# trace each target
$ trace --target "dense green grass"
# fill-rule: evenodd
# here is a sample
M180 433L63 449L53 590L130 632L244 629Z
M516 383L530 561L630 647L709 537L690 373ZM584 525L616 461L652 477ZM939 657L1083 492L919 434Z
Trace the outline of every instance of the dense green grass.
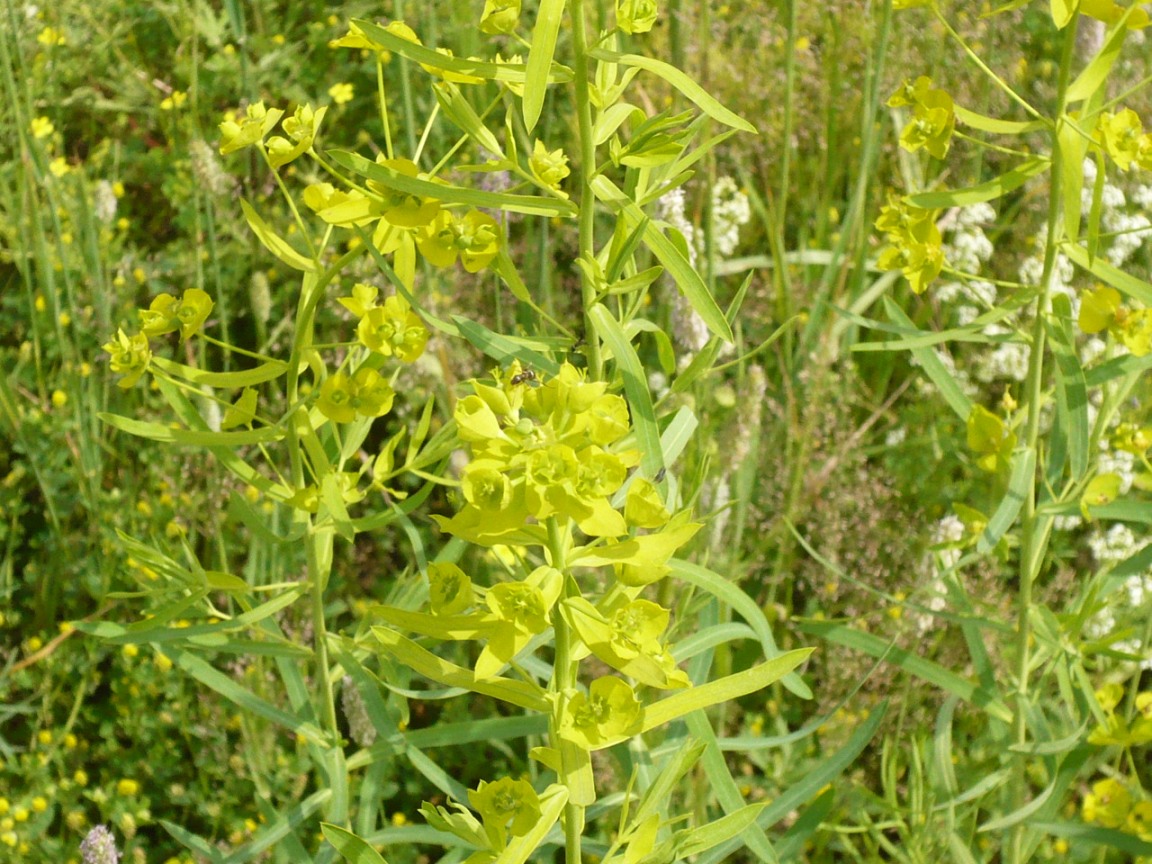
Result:
M1054 28L1047 2L980 19L964 2L896 12L887 4L676 3L630 47L680 66L759 132L729 137L699 162L681 200L648 208L686 235L719 308L738 307L731 346L708 341L667 276L654 283L642 312L654 326L635 342L662 425L687 408L699 422L669 474L704 525L687 551L747 596L720 602L687 581L664 580L649 595L674 610L671 644L697 682L753 667L763 650L739 628L769 629L780 649L817 647L801 674L815 698L803 701L779 683L650 739L651 753L621 747L594 755L598 789L624 792L634 769L643 784L686 736L721 743L675 787L675 810L706 826L743 801L768 804L761 821L781 861L1130 861L1151 854L1148 671L1152 644L1151 468L1116 426L1150 427L1146 366L1114 335L1048 328L1030 310L1045 271L1043 229L1059 193L1047 172L992 202L993 211L942 207L938 217L951 264L974 278L943 275L922 295L876 261L886 241L873 226L889 195L976 185L1051 147L1042 129L1003 140L961 124L945 161L897 146L910 109L885 104L901 82L927 73L966 110L1011 121L1029 119L962 50L962 43L1027 102L1048 113L1090 56L1091 21L1076 45ZM165 566L235 573L264 598L310 571L289 507L234 477L210 452L129 437L99 415L171 423L170 399L155 386L118 387L102 346L160 294L202 289L216 302L204 339L171 344L165 356L191 366L233 372L294 350L299 275L267 253L243 218L241 198L295 243L292 215L253 149L220 156L219 121L249 102L330 104L321 145L373 154L384 138L370 53L329 47L353 18L404 18L427 44L487 57L493 43L474 26L480 3L204 3L62 2L35 7L7 1L0 11L0 429L0 861L75 861L89 827L108 823L130 861L209 861L193 834L237 860L334 856L318 835L326 784L311 741L224 697L236 686L310 724L305 661L201 641L172 649L105 630L170 612L173 628L211 623L204 602L174 612L183 593ZM481 697L410 698L424 683L397 662L375 658L366 672L343 659L337 723L348 744L348 826L382 844L389 862L436 860L444 853L417 808L500 775L539 777L545 770L527 757L543 729L501 734L500 708ZM428 312L462 315L498 333L542 339L554 356L597 368L586 339L562 339L552 321L583 327L576 220L515 218L508 245L534 302L519 301L490 274L419 267L415 278ZM415 608L428 561L443 555L495 580L514 570L514 554L471 547L440 533L429 516L454 513L455 500L438 488L418 507L336 549L319 623L333 633L364 634L373 603ZM446 429L465 382L495 365L471 341L436 336L424 358L401 373L394 411L362 448L374 454L397 429ZM1152 171L1121 171L1101 157L1108 184L1087 181L1082 233L1097 257L1148 283ZM392 142L428 169L458 141L443 117L425 127L437 101L420 67L397 57L384 67ZM960 405L981 405L1007 421L1050 471L1028 472L1018 462L985 472ZM1147 45L1132 35L1105 89L1152 126ZM533 134L581 162L572 98L556 87ZM260 635L309 650L319 621L303 599L268 618ZM1082 464L1067 471L1071 395L1093 391ZM692 107L657 77L640 77L630 98L650 112ZM1121 478L1116 503L1079 517L1080 492L1098 472ZM333 301L318 310L315 329L333 344L355 338L353 318ZM607 851L619 817L610 807L588 819L586 861ZM1105 278L1070 266L1055 279L1075 301ZM382 278L370 256L359 257L331 291ZM220 386L188 402L209 421L235 396ZM282 172L295 191L327 177L303 159ZM1007 532L978 546L989 517L1016 497ZM1076 477L1055 521L1045 534L1045 493ZM482 155L464 146L446 176L463 184ZM744 834L745 847L700 860L757 861L765 853ZM867 343L904 338L920 330L916 350L876 350ZM588 3L591 29L612 21L611 3ZM991 328L964 331L976 316L1001 310ZM1053 347L1032 374L1027 347ZM206 599L232 614L242 610L220 591ZM476 722L479 741L446 748Z

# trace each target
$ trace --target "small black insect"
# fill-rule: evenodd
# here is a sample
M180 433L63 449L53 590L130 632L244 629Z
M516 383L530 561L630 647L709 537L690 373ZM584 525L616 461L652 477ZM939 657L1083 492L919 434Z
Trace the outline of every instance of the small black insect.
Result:
M531 382L535 382L537 378L536 373L531 369L525 369L525 370L517 374L510 379L510 384L514 386Z
M659 483L663 481L665 477L666 473L666 468L661 467L663 468L659 469L654 478L654 483Z

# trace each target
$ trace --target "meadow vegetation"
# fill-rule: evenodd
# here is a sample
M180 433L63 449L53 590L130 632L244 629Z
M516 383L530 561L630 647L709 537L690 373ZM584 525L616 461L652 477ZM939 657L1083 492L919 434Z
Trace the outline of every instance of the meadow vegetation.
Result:
M1152 862L1152 402L1152 57L1146 8L1104 0L733 2L606 0L96 2L2 3L0 23L0 862L526 863Z

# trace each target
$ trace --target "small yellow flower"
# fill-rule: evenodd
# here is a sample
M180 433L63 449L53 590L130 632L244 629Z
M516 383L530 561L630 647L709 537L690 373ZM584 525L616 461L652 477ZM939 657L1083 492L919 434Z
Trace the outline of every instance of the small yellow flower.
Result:
M354 88L352 83L335 83L327 92L335 104L342 105L352 100L354 95Z
M173 665L173 661L166 655L161 653L157 653L154 658L154 662L156 666L160 671L165 672L169 671Z
M88 784L89 778L86 772L82 769L78 769L73 775L73 781L79 786L83 787Z
M0 816L6 814L10 809L10 803L5 797L0 797Z
M392 824L397 827L401 827L407 824L408 820L404 813L400 812L397 812L392 815L391 820Z
M36 737L41 745L50 745L53 740L53 736L51 730L41 730Z
M38 651L43 646L43 642L39 637L33 636L27 640L26 644L27 652L32 653Z
M53 405L58 408L62 408L65 407L68 401L68 395L63 391L58 389L53 391L51 398Z
M183 106L187 100L187 93L182 91L174 90L171 94L160 102L160 109L167 111L176 110Z
M50 163L49 168L50 172L57 178L63 177L71 171L71 167L63 156L55 157Z
M55 130L54 124L45 116L41 116L33 119L30 125L30 131L34 138L41 139L51 136Z
M133 658L137 656L139 652L139 649L137 645L129 643L123 646L122 651L123 656L127 658Z
M133 779L122 779L117 782L116 790L119 795L126 796L135 796L139 791L139 783Z
M67 40L62 31L49 26L43 29L37 36L37 42L47 47L65 46Z
M61 327L66 327L70 326L72 320L70 314L66 312L62 312L58 317L58 321Z
M272 42L277 45L281 45L285 44L285 36L282 34L275 34L272 38Z
M31 807L34 812L40 813L46 810L48 806L47 800L41 796L35 796L31 803Z
M1 842L10 847L16 847L18 842L18 837L13 831L6 831L0 834L0 842Z
M77 747L79 743L77 736L72 733L67 733L64 738L64 746L68 749L73 749Z
M34 306L37 312L44 312L48 306L43 295L37 294L34 300Z
M30 815L29 810L25 807L21 806L13 809L12 815L16 822L20 823L28 821Z

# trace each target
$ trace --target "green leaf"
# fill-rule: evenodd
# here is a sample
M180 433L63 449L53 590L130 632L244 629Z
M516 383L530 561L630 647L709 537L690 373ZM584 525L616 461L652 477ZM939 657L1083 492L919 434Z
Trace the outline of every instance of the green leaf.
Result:
M816 796L822 788L834 780L851 765L874 737L887 711L887 702L871 709L866 720L857 727L843 748L830 755L823 755L803 777L774 799L756 820L761 827L767 829ZM737 840L731 840L703 854L696 860L695 864L717 864L731 860L733 852L742 844Z
M1073 482L1079 482L1088 469L1089 445L1088 396L1085 375L1075 348L1075 335L1072 329L1071 308L1068 298L1057 294L1052 300L1054 317L1045 322L1056 363L1058 428L1064 438Z
M1143 856L1152 855L1152 843L1144 841L1133 835L1117 830L1079 823L1065 822L1030 822L1029 827L1048 834L1080 841L1095 845L1111 847L1133 856Z
M426 46L416 44L389 32L383 27L368 20L354 19L355 23L368 38L392 52L413 62L470 76L510 83L525 84L527 76L525 66L517 64L499 64L468 58L448 57ZM549 83L563 83L573 80L571 69L553 63L550 68L544 69Z
M282 439L284 434L280 428L270 426L257 429L232 432L217 432L188 430L145 421L141 421L103 412L96 414L100 420L120 430L139 437L162 442L188 446L231 447L270 442Z
M577 214L577 208L571 201L555 198L492 192L430 181L405 175L385 165L379 164L355 153L336 150L327 154L334 162L357 174L401 193L433 199L450 204L459 204L525 214L552 217L571 217Z
M696 855L709 850L729 840L755 825L756 817L769 805L766 802L746 805L735 811L705 824L677 832L673 841L678 856L687 856Z
M235 848L231 854L224 859L224 864L236 864L253 860L282 841L310 819L313 814L334 797L331 789L321 789L308 797L277 814L277 818L263 825L251 839Z
M972 403L932 348L914 348L910 351L921 367L937 387L944 399L965 424L972 412ZM890 319L905 327L914 327L913 322L891 298L885 297L884 302L886 311Z
M1082 212L1083 164L1088 145L1088 140L1075 121L1066 115L1061 117L1057 125L1057 137L1059 144L1060 166L1062 185L1065 233L1070 241L1075 242L1078 236Z
M371 628L373 634L386 652L426 678L447 686L462 687L479 694L493 697L529 710L548 713L551 709L540 688L528 682L498 677L478 681L472 671L448 662L426 650L407 638L387 628L376 626Z
M875 635L858 631L837 622L806 619L800 622L800 630L828 641L890 662L916 677L981 708L991 716L1006 722L1011 722L1012 714L1000 700L974 683L908 650L897 647Z
M179 667L206 686L240 707L253 713L313 742L322 743L327 740L326 734L314 724L294 716L274 706L238 684L233 679L217 670L199 656L170 647L164 651Z
M953 108L957 120L971 128L995 134L1012 135L1019 135L1043 129L1047 124L1044 120L1021 121L1007 121L979 114L957 105Z
M306 272L316 272L316 264L309 258L296 251L291 245L272 230L246 200L241 199L240 204L246 219L250 227L265 248L281 261L294 269Z
M781 679L807 659L814 649L806 648L786 652L744 671L732 674L680 692L644 707L643 732L655 728L693 711L731 700L756 692Z
M664 467L664 459L653 405L647 382L647 376L636 352L617 321L604 305L596 304L588 313L589 319L613 354L622 377L635 429L637 444L641 452L641 464L646 476L653 477Z
M169 834L186 848L197 853L212 864L223 864L224 856L218 848L197 835L192 833L180 826L166 820L160 819L159 823Z
M796 821L787 831L777 845L777 852L781 862L798 859L803 855L806 843L829 816L835 803L835 789L829 788L807 807Z
M967 188L918 193L906 197L906 201L914 206L926 209L937 209L958 206L964 206L994 200L1020 187L1031 178L1040 174L1048 169L1049 159L1036 157L1023 162L1015 168L991 180Z
M1053 21L1058 29L1062 29L1068 25L1076 14L1079 3L1079 0L1050 0L1050 10Z
M1098 279L1139 302L1146 307L1152 306L1152 284L1117 268L1100 258L1090 259L1086 250L1077 244L1063 243L1060 250L1074 263L1086 270Z
M462 130L476 143L495 156L504 158L504 151L495 135L484 123L461 92L459 86L451 82L437 82L433 88L437 101L445 115L458 127Z
M701 277L671 240L663 234L658 225L649 220L643 232L643 241L672 277L680 290L693 308L701 317L712 333L729 343L734 340L731 327ZM621 212L625 215L626 231L648 219L640 207L604 176L598 176L592 182L592 189L597 198L605 203L616 212Z
M526 76L523 99L523 117L527 133L533 131L540 117L548 83L548 74L551 68L566 0L541 0L540 6L533 31L531 45L525 71Z
M153 356L151 363L163 372L182 378L194 384L227 389L249 387L278 378L288 370L288 364L281 361L271 360L251 369L231 372L214 372L184 365L162 357Z
M667 63L646 56L631 54L621 54L603 49L589 50L590 56L600 60L640 69L653 73L677 90L713 119L725 125L758 135L756 127L725 107L682 71Z
M766 657L775 657L780 653L762 608L737 585L711 570L679 559L672 559L669 564L673 576L708 592L740 614L757 634ZM812 692L798 675L790 674L781 681L785 687L800 698L812 699Z
M320 828L325 838L349 864L387 864L384 858L378 853L365 841L346 829L322 821Z
M977 551L981 554L985 554L994 549L1006 532L1012 527L1022 507L1035 480L1036 453L1034 449L1027 447L1015 449L1011 459L1011 470L1009 482L1004 497L989 520L977 543Z
M1096 55L1069 86L1066 92L1066 102L1070 103L1090 99L1104 86L1113 67L1119 57L1123 43L1128 33L1128 28L1122 23L1118 26L1114 25L1111 33L1104 44ZM1053 0L1054 4L1071 2L1071 0ZM1133 4L1133 9L1140 4Z
M743 796L729 771L726 760L719 746L710 721L704 711L694 711L687 716L686 723L690 735L707 745L698 760L705 773L712 791L728 815L746 810ZM701 852L744 832L744 843L762 861L772 864L777 861L778 857L767 834L750 819L741 829L709 845L693 851ZM689 854L682 849L679 854Z
M460 334L486 355L503 365L514 359L519 360L522 365L554 376L559 373L560 365L549 357L532 347L532 341L502 335L460 315L453 315L452 319L458 329Z

